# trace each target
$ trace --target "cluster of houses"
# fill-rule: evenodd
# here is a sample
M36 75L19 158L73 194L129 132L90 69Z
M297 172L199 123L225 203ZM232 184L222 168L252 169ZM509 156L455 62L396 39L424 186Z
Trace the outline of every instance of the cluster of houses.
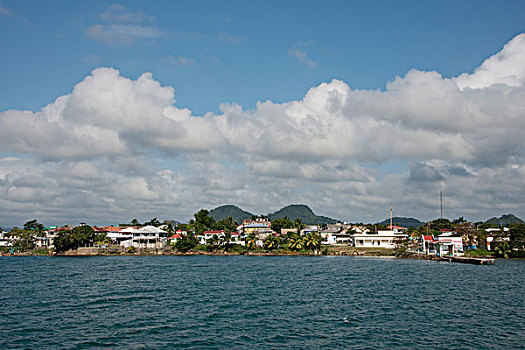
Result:
M378 230L372 233L366 226L341 223L335 223L322 227L315 225L306 226L299 231L302 236L312 232L319 233L325 245L349 245L359 248L394 248L401 242L412 241L412 246L418 246L417 251L427 254L446 255L461 255L465 249L477 247L466 247L463 237L451 230L441 230L439 235L423 235L416 241L406 233L407 229L396 225L387 226L387 230ZM140 249L159 249L168 244L173 244L189 232L179 230L169 235L167 225L162 225L158 227L152 226L137 227L133 226L123 227L108 226L92 227L97 234L105 234L108 241L126 248L133 247ZM245 238L252 233L257 237L257 245L262 247L264 241L269 235L278 236L297 231L296 229L281 229L279 233L271 229L271 221L259 218L254 220L245 220L231 234L230 243L245 245ZM70 229L66 227L60 227L53 226L44 228L42 237L35 237L36 247L53 247L53 241L60 231ZM486 230L487 234L487 244L483 248L491 251L491 244L497 239L509 240L508 229L491 228ZM200 244L208 244L213 239L217 240L225 237L225 231L206 231L196 236ZM0 246L12 246L15 239L4 232L0 232Z

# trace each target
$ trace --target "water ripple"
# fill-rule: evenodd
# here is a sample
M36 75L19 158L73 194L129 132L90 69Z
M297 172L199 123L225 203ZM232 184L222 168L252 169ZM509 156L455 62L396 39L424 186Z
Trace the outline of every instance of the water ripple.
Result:
M70 258L32 257L0 259L1 276L0 285L0 349L54 348L207 349L213 348L246 349L280 348L293 349L316 348L366 349L405 348L436 349L512 349L525 348L525 261L498 260L495 266L477 266L409 260L350 257L326 257L166 256L162 257L104 257Z

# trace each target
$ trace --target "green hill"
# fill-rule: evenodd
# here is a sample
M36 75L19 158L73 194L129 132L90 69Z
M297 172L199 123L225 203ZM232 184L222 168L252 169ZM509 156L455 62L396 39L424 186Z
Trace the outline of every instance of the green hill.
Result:
M254 215L234 205L223 205L211 210L209 214L212 217L217 221L225 219L230 216L239 224L241 224L243 220L249 219Z
M425 224L422 222L414 218L398 217L393 217L392 220L393 223L403 227L411 227L416 228ZM378 223L380 225L390 225L390 218Z
M501 226L509 225L515 223L525 223L524 221L512 214L506 214L498 218L494 217L486 221L485 224Z
M282 218L286 217L292 221L298 218L301 219L304 224L313 225L320 225L332 223L336 223L338 220L323 216L319 216L314 213L308 206L300 204L293 204L295 205L290 205L283 208L274 213L268 214L268 218L273 221L273 220Z

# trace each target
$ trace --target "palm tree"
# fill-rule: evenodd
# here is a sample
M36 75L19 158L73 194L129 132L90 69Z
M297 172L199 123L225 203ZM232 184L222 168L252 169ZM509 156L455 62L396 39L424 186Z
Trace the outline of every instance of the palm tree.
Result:
M170 235L174 233L175 231L175 230L171 222L169 221L168 221L166 226L166 230Z
M509 255L512 251L510 244L506 241L502 241L497 243L496 252L499 256L503 256L505 259L509 258Z
M300 218L296 218L294 222L294 228L298 229L297 230L297 233L300 234L300 232L303 227L302 219Z
M279 247L279 239L271 234L269 234L264 241L264 245L266 249L271 250L275 249Z
M212 251L218 250L217 249L219 242L219 238L215 234L210 238L208 239L206 243L207 245L207 250Z
M232 236L230 231L228 230L226 230L223 236L221 236L219 240L220 244L224 246L224 251L228 251L230 247L232 240Z
M292 236L289 239L289 248L292 250L301 250L303 247L303 238L297 234Z
M315 251L320 250L321 242L322 242L322 238L319 233L309 232L304 238L304 244L305 248Z
M246 237L245 241L245 245L248 250L255 250L257 246L257 239L256 235L252 232Z

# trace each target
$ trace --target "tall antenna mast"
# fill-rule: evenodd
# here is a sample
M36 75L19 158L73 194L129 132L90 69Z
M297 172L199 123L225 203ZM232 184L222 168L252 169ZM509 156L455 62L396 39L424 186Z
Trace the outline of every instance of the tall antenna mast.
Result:
M440 218L442 219L443 217L443 205L442 190L440 190L440 204L441 214Z
M393 230L393 224L392 219L393 221L392 214L392 202L391 200L390 215L390 230Z

